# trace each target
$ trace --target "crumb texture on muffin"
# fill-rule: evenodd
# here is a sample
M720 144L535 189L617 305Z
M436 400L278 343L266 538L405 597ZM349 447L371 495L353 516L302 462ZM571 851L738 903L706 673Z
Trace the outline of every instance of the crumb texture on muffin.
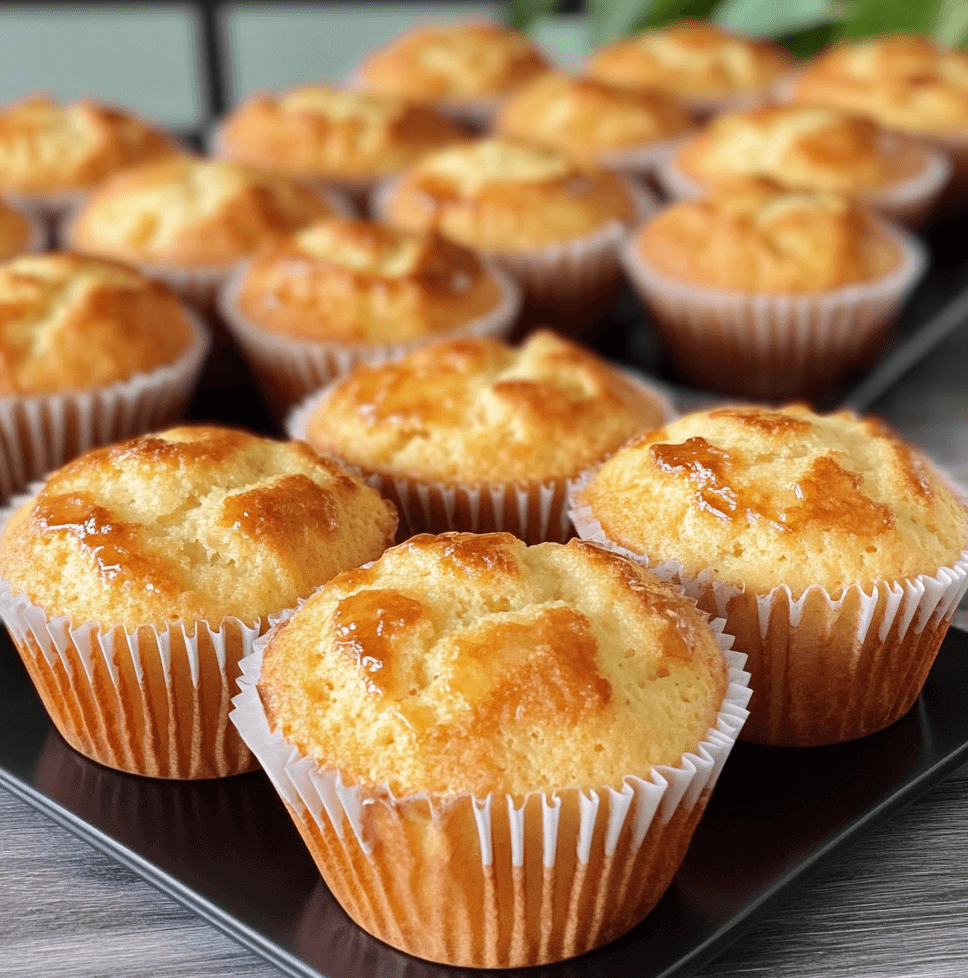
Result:
M814 583L835 596L849 585L930 575L955 562L968 543L968 511L926 459L873 418L861 418L848 411L822 416L795 404L782 409L727 407L691 414L630 442L605 464L581 497L610 540L648 558L652 567L674 558L692 579L706 569L717 579L763 594L783 583L797 596Z
M432 480L464 482L536 481L574 476L644 429L661 423L664 411L656 401L596 356L548 331L537 331L517 350L493 340L471 339L438 342L394 362L378 366L361 365L335 385L314 411L308 423L307 438L319 451L328 452L364 469Z
M239 164L185 157L136 167L115 176L95 190L70 225L70 244L79 251L122 261L191 265L215 265L232 263L252 253L259 245L277 236L287 234L319 218L333 216L331 207L313 191L294 180Z
M204 620L215 626L229 616L248 623L291 606L333 575L377 557L391 543L397 522L394 509L356 478L299 442L277 442L235 430L207 427L182 427L91 451L53 473L38 494L15 511L0 538L0 571L16 593L24 593L52 617L68 615L76 625L86 621L128 626Z
M458 328L496 308L502 291L476 254L431 232L411 232L368 221L337 218L319 222L261 250L254 256L239 286L238 307L256 326L297 338L342 342L383 343L413 339Z
M47 96L34 96L0 110L0 190L13 193L38 194L87 189L124 167L181 152L174 142L129 113L88 100L76 101L60 106Z
M508 534L418 536L386 553L371 568L340 574L275 633L266 649L260 688L270 725L324 767L338 767L348 781L377 789L385 785L400 798L425 791L440 795L504 793L516 795L571 787L620 786L625 775L647 776L652 765L677 765L684 751L694 751L714 721L728 686L728 672L714 633L692 602L631 562L579 541L528 547Z
M631 222L634 203L618 177L572 159L560 151L509 137L496 137L459 144L427 156L403 176L388 200L387 215L392 223L415 230L433 228L446 237L468 247L495 252L516 252L556 244L589 234L614 221Z
M0 265L0 395L49 392L97 387L127 378L173 361L188 348L192 338L192 329L176 297L163 285L120 265L64 253L51 253L42 255L25 255Z
M901 258L900 248L883 227L849 198L831 193L787 190L766 180L725 183L711 197L672 205L643 227L637 236L635 248L644 265L674 280L705 286L753 293L796 294L823 292L883 278L897 268Z
M467 135L451 121L425 107L418 106L392 96L341 89L319 84L300 87L277 97L261 95L252 98L230 114L219 131L219 153L233 159L307 178L371 178L399 172L424 154Z

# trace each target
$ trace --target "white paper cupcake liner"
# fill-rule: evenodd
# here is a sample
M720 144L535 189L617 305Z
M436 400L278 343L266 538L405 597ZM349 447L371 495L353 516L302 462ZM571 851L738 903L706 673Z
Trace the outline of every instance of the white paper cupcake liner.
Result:
M28 483L92 448L167 426L182 415L196 383L212 343L207 329L190 313L184 309L193 334L189 346L175 361L122 381L95 388L23 396L15 395L0 398L0 500L26 487Z
M346 784L339 770L323 768L270 728L257 687L267 636L255 643L252 655L245 659L231 718L287 806L329 887L353 920L382 940L419 957L472 967L528 966L571 957L616 938L644 917L671 882L693 830L744 722L749 691L743 656L728 651L731 640L718 621L712 623L728 662L730 683L716 721L694 753L685 753L676 767L654 767L646 779L629 774L618 789L609 786L587 791L565 786L551 795L536 791L519 800L507 795L432 797L426 794L396 799L385 785L370 789ZM412 819L422 815L420 830Z
M626 240L621 255L625 270L637 294L650 312L657 329L683 373L704 387L726 394L776 400L810 394L836 383L845 373L873 358L905 301L927 268L927 252L916 238L880 220L876 225L896 242L902 255L896 270L878 280L811 295L774 295L734 292L675 281L644 265L638 253L635 234Z
M804 746L844 742L874 733L897 721L911 709L925 682L949 623L968 586L968 549L963 550L952 566L908 579L879 580L867 587L850 584L836 598L820 585L812 585L796 598L786 584L762 594L715 579L712 569L692 577L674 558L653 566L648 556L628 550L610 539L581 496L596 474L593 470L569 491L569 513L579 537L629 558L651 570L659 579L681 585L705 612L723 617L738 649L747 654L754 692L742 739L776 745Z
M267 395L281 414L308 394L345 375L357 364L383 362L388 359L395 359L432 342L464 336L503 339L508 336L518 317L521 305L520 289L508 275L492 263L484 263L501 293L498 302L491 311L446 333L437 333L409 341L379 345L330 343L293 339L261 328L242 314L237 305L238 291L248 269L247 261L236 269L220 291L218 305L220 316L255 373L266 387Z
M400 530L407 535L460 531L476 533L507 531L530 544L545 542L564 543L574 535L567 508L568 488L582 477L526 481L510 480L503 482L424 481L394 473L368 471L337 457L340 464L364 480L369 486L394 503L400 515ZM308 397L290 413L286 421L286 433L294 440L306 440L310 417L335 386L335 381ZM662 416L657 426L669 423L678 416L671 400L661 391L632 374L622 371L623 375L654 401Z

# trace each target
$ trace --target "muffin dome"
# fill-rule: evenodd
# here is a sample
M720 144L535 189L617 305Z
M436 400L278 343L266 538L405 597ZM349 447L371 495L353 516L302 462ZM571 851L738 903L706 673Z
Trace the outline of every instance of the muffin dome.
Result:
M334 574L377 557L391 541L396 527L396 514L378 495L334 463L319 457L306 444L275 442L236 430L186 426L86 453L53 474L38 494L15 512L0 538L0 571L15 593L24 593L51 616L68 615L74 623L90 621L134 627L203 620L214 624L232 616L249 623L292 605Z
M526 546L508 534L418 536L391 550L368 569L344 573L314 595L268 642L259 686L270 725L324 767L339 767L347 783L388 787L398 798L426 791L438 795L506 793L519 798L531 791L619 786L628 774L645 776L653 764L677 765L684 751L694 751L715 721L729 682L723 653L706 619L689 600L624 559L586 544Z

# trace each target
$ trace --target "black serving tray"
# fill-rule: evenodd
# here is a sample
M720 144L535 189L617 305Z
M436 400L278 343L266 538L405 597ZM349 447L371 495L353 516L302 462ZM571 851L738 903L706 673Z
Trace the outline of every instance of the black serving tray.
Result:
M334 901L266 776L260 772L215 781L171 782L122 774L93 763L69 748L51 724L8 637L0 637L0 785L129 868L288 975L304 978L358 978L363 975L450 978L481 973L431 964L393 950L359 929ZM645 921L621 939L601 949L557 965L509 973L544 978L683 978L721 951L816 866L922 794L968 756L968 633L950 630L920 698L908 716L881 733L844 745L797 749L738 744L729 759L683 863L668 892Z

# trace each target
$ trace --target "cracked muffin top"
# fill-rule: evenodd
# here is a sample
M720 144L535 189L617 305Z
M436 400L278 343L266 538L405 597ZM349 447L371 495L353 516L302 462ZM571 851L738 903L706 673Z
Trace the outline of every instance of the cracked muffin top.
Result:
M392 541L398 521L393 506L331 460L321 458L303 442L277 442L236 430L208 427L181 427L88 452L53 473L39 492L15 511L0 536L0 572L16 593L24 593L51 618L67 615L75 625L88 621L126 628L203 620L215 626L229 616L248 623L294 605L339 572L376 558Z

